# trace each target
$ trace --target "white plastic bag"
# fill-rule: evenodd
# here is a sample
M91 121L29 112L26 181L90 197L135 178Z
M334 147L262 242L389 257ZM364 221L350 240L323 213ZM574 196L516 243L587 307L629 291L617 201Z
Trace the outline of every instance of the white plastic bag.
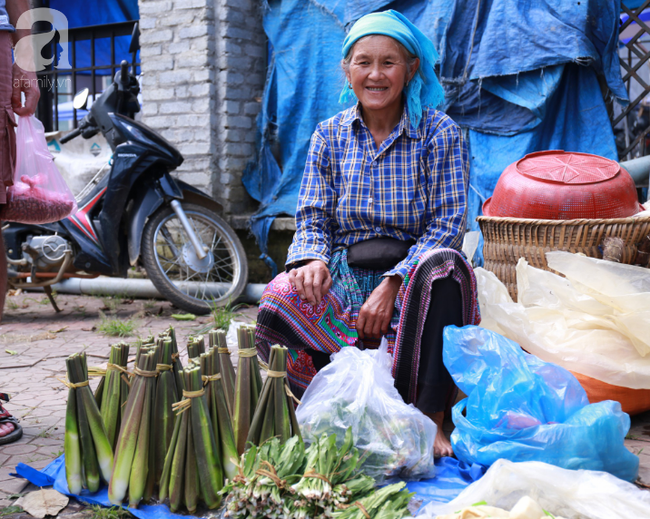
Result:
M650 327L650 271L641 267L619 264L558 251L546 253L550 267L564 274L566 279L554 273L530 267L522 258L517 265L518 303L514 303L508 295L505 287L494 274L481 268L475 268L482 319L481 325L519 343L524 349L545 361L555 363L567 369L612 385L636 389L650 389L650 336L647 332Z
M493 464L482 478L468 486L451 502L444 504L430 503L417 515L417 519L435 519L437 515L449 514L484 500L489 505L510 510L522 496L528 496L539 503L542 508L552 514L562 516L568 519L613 519L646 518L650 517L650 492L638 489L635 485L621 480L605 472L564 469L541 462L528 462L516 463L502 459Z
M437 430L435 423L412 405L407 405L397 391L391 372L392 359L388 353L386 343L384 339L379 350L360 350L354 347L346 347L334 355L332 362L315 375L302 398L302 402L295 411L305 442L310 443L324 434L337 433L337 443L342 443L348 427L352 427L354 443L363 455L362 467L365 473L379 480L392 476L399 476L405 479L417 479L435 476L433 444Z

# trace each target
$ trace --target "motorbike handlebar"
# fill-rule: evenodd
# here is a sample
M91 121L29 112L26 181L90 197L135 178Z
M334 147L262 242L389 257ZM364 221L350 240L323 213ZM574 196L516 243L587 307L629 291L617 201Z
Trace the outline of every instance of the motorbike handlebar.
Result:
M62 144L67 142L75 138L81 134L83 130L82 128L77 128L62 138L60 140L61 145Z

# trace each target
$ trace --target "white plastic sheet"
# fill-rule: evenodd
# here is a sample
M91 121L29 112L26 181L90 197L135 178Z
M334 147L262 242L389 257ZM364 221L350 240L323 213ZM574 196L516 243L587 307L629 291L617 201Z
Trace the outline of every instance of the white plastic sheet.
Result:
M522 496L528 496L539 503L547 512L570 519L613 519L646 518L650 517L650 493L604 472L564 469L540 462L526 462L516 463L505 460L498 460L481 479L468 486L457 498L446 504L430 503L417 515L417 519L434 519L441 514L449 514L478 502L484 501L489 505L510 510Z
M504 286L494 274L481 268L476 268L482 321L481 326L497 332L517 342L526 350L547 362L552 362L572 371L618 386L636 389L650 389L650 278L650 270L640 267L619 264L564 252L547 252L548 265L567 277L529 266L522 258L517 265L518 304L513 302Z

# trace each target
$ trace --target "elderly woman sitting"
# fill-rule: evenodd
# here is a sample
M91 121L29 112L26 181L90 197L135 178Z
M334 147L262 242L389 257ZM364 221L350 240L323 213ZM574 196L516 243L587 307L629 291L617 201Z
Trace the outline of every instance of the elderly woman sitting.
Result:
M296 213L297 230L288 255L286 272L276 277L266 288L259 308L256 345L262 357L267 359L270 345L278 343L290 348L288 373L293 392L300 396L315 374L341 347L377 347L380 338L385 335L394 357L395 384L406 402L412 402L439 425L434 445L435 455L453 455L450 443L442 431L443 414L455 396L455 386L442 361L442 332L445 325L479 324L473 271L459 251L466 228L466 194L468 179L468 151L460 129L449 117L435 109L443 100L443 91L433 68L438 57L431 41L402 15L392 10L368 15L357 21L344 41L342 66L348 81L342 93L342 101L357 98L358 104L319 124L312 137Z

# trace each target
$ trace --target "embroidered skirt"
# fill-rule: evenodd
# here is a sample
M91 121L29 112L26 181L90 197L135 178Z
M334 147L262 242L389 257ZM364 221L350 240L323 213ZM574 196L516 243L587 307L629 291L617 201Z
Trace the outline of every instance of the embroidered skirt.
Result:
M335 353L344 347L377 348L380 341L360 341L355 326L362 305L382 280L384 272L349 267L347 261L347 249L334 251L329 266L333 283L330 290L316 307L300 299L284 272L268 284L261 299L257 321L256 346L262 359L267 362L271 344L280 344L289 348L288 365L288 377L292 391L299 399L316 373L310 356L305 350L310 349L326 353ZM394 355L393 374L396 378L395 384L406 402L415 402L417 397L417 381L422 330L429 305L431 285L435 280L450 276L459 283L463 301L463 324L478 324L480 317L476 295L476 281L471 267L459 252L449 249L440 249L427 252L420 257L404 280L398 294L391 323L391 331L386 335L390 352Z

